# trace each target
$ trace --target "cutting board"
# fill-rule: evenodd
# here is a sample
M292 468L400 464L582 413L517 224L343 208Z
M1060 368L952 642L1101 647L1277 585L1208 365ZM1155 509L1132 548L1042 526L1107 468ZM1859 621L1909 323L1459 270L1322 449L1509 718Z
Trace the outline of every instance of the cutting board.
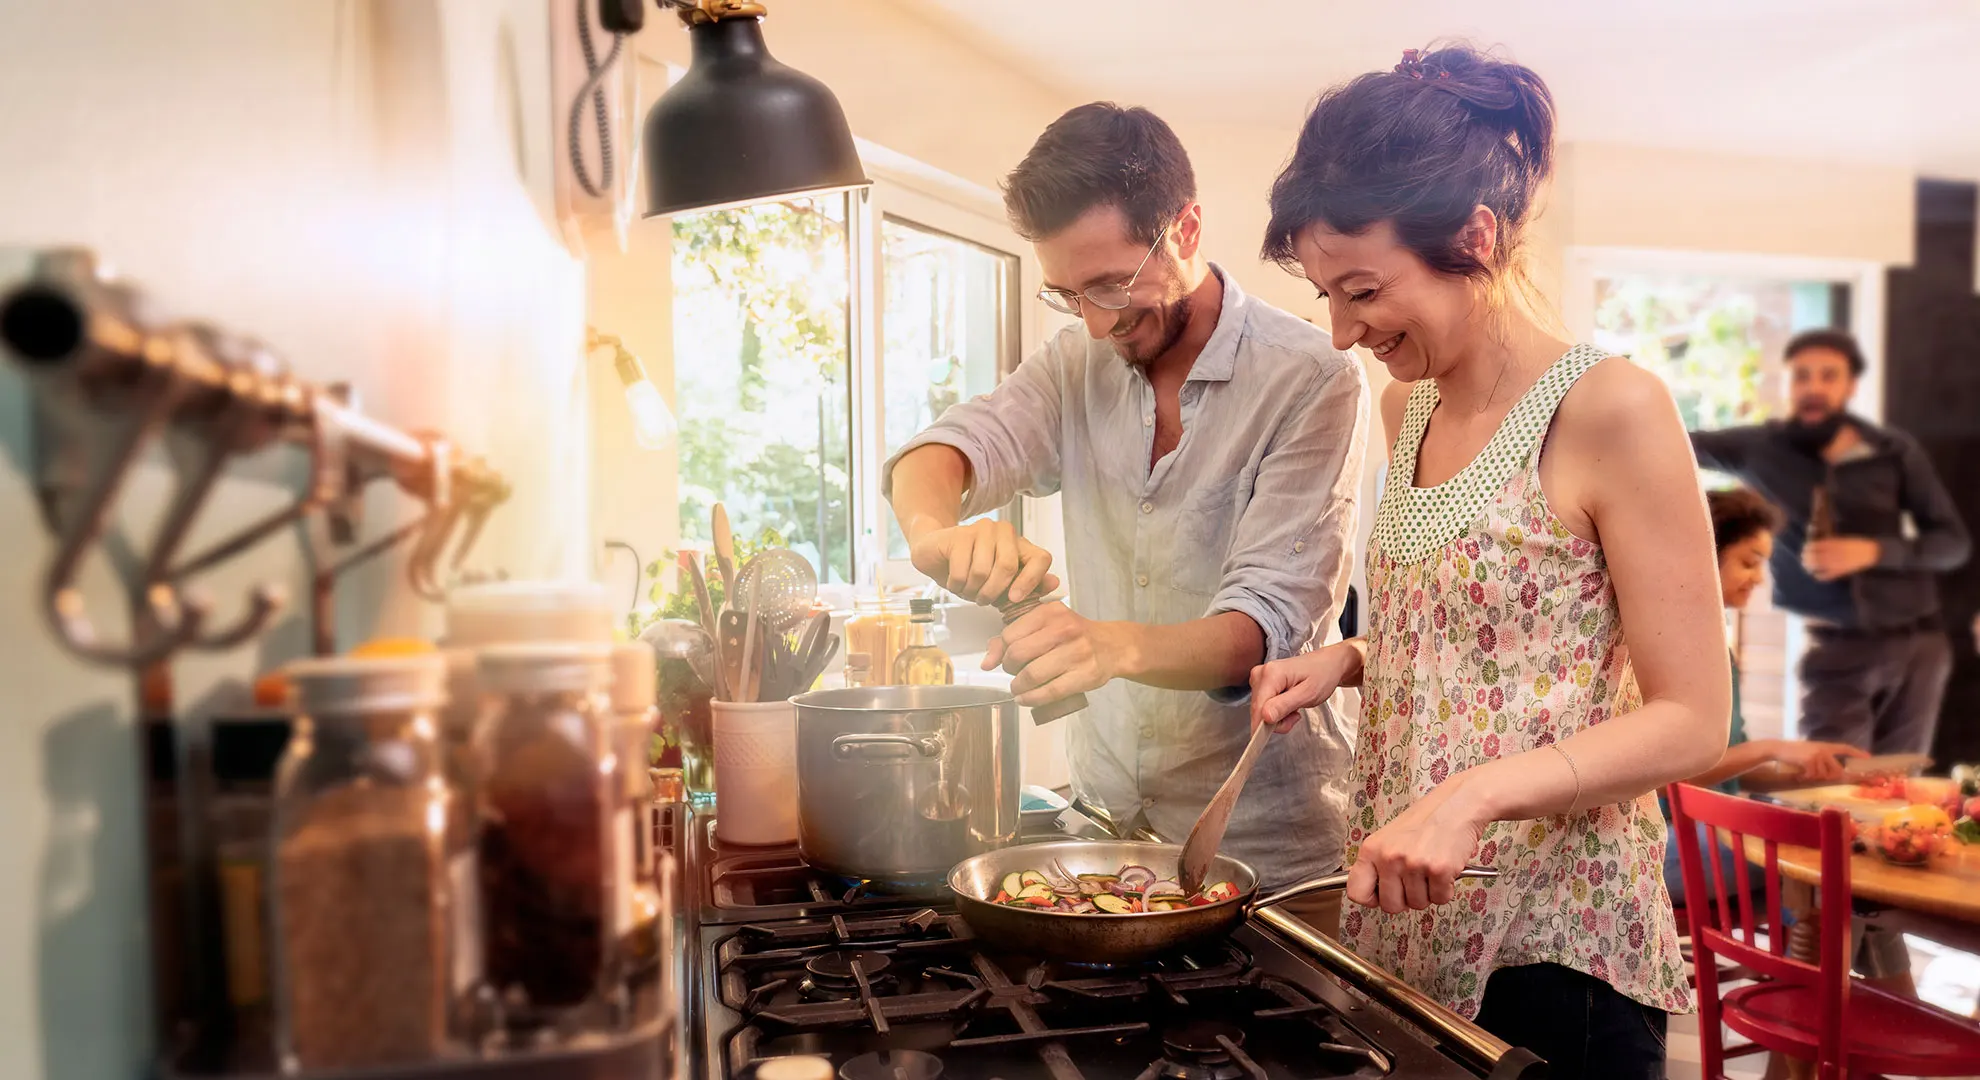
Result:
M1872 824L1880 823L1885 815L1913 804L1911 799L1867 799L1856 795L1858 784L1848 783L1774 792L1768 797L1782 804L1800 809L1817 810L1828 807L1843 809L1860 822ZM1909 783L1930 785L1936 790L1942 786L1949 789L1955 782L1941 778L1915 778Z
M1839 784L1769 793L1767 797L1784 805L1803 810L1818 810L1831 807L1845 810L1860 822L1873 824L1880 822L1885 815L1910 805L1903 799L1872 800L1856 796L1857 784Z

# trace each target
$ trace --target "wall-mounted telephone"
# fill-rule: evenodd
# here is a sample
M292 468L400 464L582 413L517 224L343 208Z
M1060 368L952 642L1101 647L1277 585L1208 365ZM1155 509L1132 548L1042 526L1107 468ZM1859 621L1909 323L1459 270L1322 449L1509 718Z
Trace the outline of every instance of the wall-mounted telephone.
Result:
M557 219L566 247L580 257L602 236L609 234L623 251L632 215L638 141L638 66L630 39L644 18L641 0L552 0L550 5L556 163L554 190Z

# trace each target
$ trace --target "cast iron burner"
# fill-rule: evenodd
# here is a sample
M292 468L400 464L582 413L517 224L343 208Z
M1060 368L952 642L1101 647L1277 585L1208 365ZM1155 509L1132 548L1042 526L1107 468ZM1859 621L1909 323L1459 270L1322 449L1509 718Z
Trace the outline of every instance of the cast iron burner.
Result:
M943 1064L940 1058L928 1053L912 1050L884 1050L852 1058L838 1071L842 1080L938 1080L943 1071Z
M1236 1080L1246 1074L1246 1070L1238 1065L1231 1052L1244 1044L1245 1032L1235 1024L1216 1020L1195 1020L1165 1028L1162 1038L1165 1057L1159 1066L1159 1075L1170 1080Z
M815 956L804 965L807 975L800 983L800 991L806 999L833 1001L859 999L861 990L861 975L865 979L869 992L885 993L894 983L892 976L885 974L892 963L884 953L869 951L835 950Z

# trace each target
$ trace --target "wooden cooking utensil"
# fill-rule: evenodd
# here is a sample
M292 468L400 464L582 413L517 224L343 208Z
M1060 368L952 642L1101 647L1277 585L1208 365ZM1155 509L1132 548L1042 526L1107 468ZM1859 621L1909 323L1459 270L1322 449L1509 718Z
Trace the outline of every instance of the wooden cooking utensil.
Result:
M731 608L723 611L720 616L721 633L717 640L718 653L722 669L726 692L724 700L735 702L748 700L741 695L746 691L744 645L747 629L746 615L742 611Z
M1202 888L1205 877L1226 831L1230 817L1247 779L1273 733L1273 725L1260 724L1255 728L1237 764L1197 819L1182 849L1178 879L1185 896L1193 896Z
M740 598L737 594L737 572L734 542L729 519L724 506L719 502L714 505L712 512L712 535L715 559L723 581L726 607L740 610Z
M713 666L716 682L710 687L720 699L729 700L726 678L726 665L722 662L721 631L717 612L713 606L700 563L693 551L683 551L677 556L682 575L689 581L695 597L700 624L716 645L716 661Z
M759 622L756 608L760 590L760 580L757 588L752 589L747 610L742 660L744 684L741 700L751 702L760 701L762 663L759 638Z

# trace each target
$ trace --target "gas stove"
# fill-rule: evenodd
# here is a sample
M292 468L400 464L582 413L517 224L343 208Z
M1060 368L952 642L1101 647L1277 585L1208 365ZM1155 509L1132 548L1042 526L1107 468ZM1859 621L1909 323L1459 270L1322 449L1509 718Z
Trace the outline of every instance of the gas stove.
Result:
M1228 939L1142 966L1109 969L1014 955L981 942L941 895L879 895L806 867L794 849L732 849L714 842L710 816L684 815L688 983L683 990L687 1080L750 1080L763 1059L799 1054L828 1057L843 1080L1319 1080L1323 1078L1537 1078L1543 1068L1519 1050L1487 1064L1453 1053L1447 1041L1358 991L1294 938L1254 918ZM1106 834L1075 811L1036 839Z
M946 885L935 880L918 890L875 893L861 883L813 870L803 862L795 845L768 847L726 845L715 838L713 815L695 813L685 848L685 873L703 925L766 921L892 909L946 901ZM1079 813L1068 809L1056 821L1039 828L1026 827L1025 839L1106 838L1106 831Z

